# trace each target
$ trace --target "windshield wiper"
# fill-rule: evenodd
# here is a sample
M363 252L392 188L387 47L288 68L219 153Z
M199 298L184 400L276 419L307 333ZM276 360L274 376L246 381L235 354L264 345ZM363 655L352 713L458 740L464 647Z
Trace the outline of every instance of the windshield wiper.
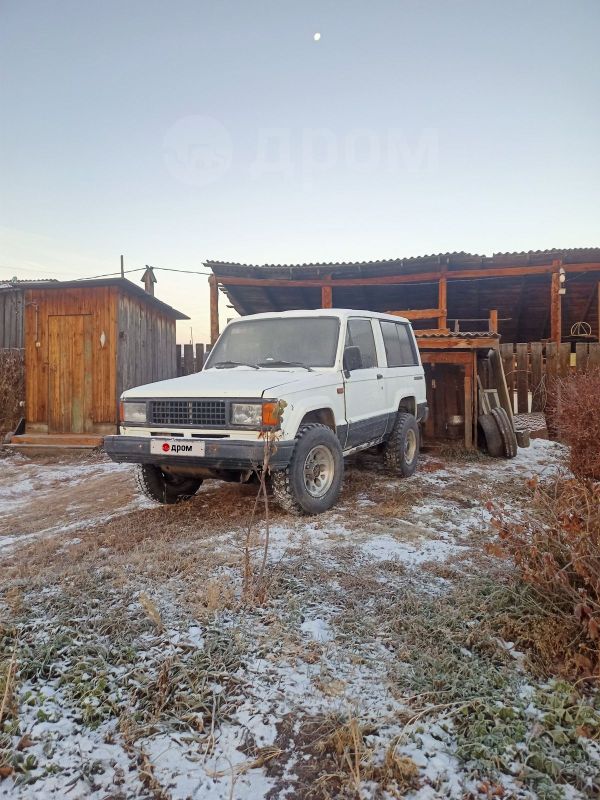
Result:
M257 365L243 362L229 361L222 361L210 366L217 369L223 369L232 368L240 366L244 366L249 367L255 369L260 369Z
M311 367L304 364L300 362L296 362L281 360L271 360L263 362L258 362L258 367L278 367L287 366L298 367L303 368L309 371L314 371Z

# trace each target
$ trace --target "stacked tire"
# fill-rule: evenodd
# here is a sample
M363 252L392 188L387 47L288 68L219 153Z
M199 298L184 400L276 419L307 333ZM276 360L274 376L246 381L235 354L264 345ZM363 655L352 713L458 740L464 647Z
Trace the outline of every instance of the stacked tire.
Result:
M483 414L479 416L478 423L481 430L486 448L490 456L495 457L503 457L509 459L514 458L517 454L518 447L516 434L513 425L506 412L503 408L493 408L489 414Z

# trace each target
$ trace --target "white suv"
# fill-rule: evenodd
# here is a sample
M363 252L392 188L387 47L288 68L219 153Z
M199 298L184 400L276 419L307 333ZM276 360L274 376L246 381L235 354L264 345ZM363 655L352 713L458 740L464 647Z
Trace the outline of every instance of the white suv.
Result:
M331 508L338 499L343 480L344 456L379 445L386 465L402 476L411 476L416 469L419 447L419 423L426 419L427 409L424 374L412 328L407 320L396 316L356 310L324 309L251 315L229 323L220 337L201 372L128 390L121 397L121 435L105 437L104 448L113 461L138 463L138 481L143 492L158 502L171 503L194 494L205 478L240 481L250 481L263 466L265 431L274 442L268 466L269 476L277 502L291 512L315 514Z

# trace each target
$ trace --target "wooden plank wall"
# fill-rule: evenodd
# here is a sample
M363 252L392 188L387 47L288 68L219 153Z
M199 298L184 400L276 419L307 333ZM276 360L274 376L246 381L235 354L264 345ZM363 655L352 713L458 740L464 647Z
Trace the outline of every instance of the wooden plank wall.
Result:
M532 343L502 344L500 350L510 396L513 400L514 413L540 412L545 408L547 386L551 380L557 377L566 377L571 370L584 371L594 367L600 367L600 342L576 342L573 360L571 343L533 342Z
M197 343L194 345L190 344L180 345L176 345L175 356L177 368L177 376L181 376L201 371L206 360L212 348L210 344Z
M125 294L119 294L118 335L117 395L129 388L175 377L178 375L176 355L176 324L174 319L166 316L159 310L146 303L140 298Z
M22 349L24 346L24 315L25 301L24 290L20 289L0 292L0 349L5 348L11 348Z
M99 434L114 432L117 423L118 411L116 403L117 303L118 291L113 287L102 287L69 289L45 287L25 290L25 325L26 415L28 432L48 433L49 397L49 341L48 332L50 316L87 315L92 317L90 333L91 341L92 389L91 426ZM104 332L104 346L100 340Z

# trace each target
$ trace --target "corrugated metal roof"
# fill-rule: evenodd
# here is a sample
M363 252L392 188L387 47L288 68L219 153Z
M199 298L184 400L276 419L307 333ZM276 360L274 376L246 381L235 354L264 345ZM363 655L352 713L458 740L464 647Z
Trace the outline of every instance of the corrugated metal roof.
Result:
M473 268L481 268L487 266L522 266L528 264L538 264L560 259L567 263L574 263L600 260L600 247L591 247L511 252L499 252L488 256L459 251L402 258L396 258L365 261L313 262L294 264L248 264L215 260L202 262L218 276L235 275L238 270L242 270L245 274L283 271L293 273L328 271L376 272L382 274L389 274L399 271L446 265L448 269Z
M19 285L10 285L6 288L0 284L0 289L10 290L19 289L38 289L57 290L79 288L90 288L108 286L114 286L131 295L138 297L164 314L178 320L187 320L191 318L148 293L141 287L124 278L117 277L115 278L88 279L65 281L49 280L20 282Z
M415 334L417 338L428 339L469 339L488 338L499 339L500 337L498 333L487 331L474 331L453 333L453 332L446 333L440 332L421 332L418 330L414 330Z

